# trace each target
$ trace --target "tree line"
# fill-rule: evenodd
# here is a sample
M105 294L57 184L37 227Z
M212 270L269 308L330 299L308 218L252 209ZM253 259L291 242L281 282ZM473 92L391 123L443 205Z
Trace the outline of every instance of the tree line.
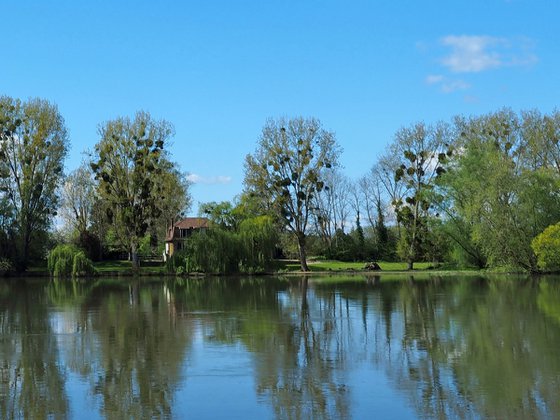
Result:
M154 119L148 112L137 112L134 118L120 117L100 124L98 130L99 140L80 167L65 176L63 169L69 146L69 139L64 120L55 105L40 99L25 101L4 96L0 100L0 258L3 270L14 269L20 271L46 258L46 253L58 243L71 242L84 251L90 259L97 260L108 257L112 253L128 252L134 268L138 266L138 254L164 241L167 224L184 214L190 205L189 184L185 175L169 155L168 148L174 129L170 122Z
M560 219L560 113L543 114L537 111L514 112L508 108L475 117L457 116L450 121L431 124L420 122L401 128L367 174L355 181L348 179L339 164L340 149L332 133L322 129L318 121L298 119L269 121L265 126L255 152L246 158L245 193L259 200L261 210L275 215L296 245L303 272L308 269L305 258L308 245L313 248L313 254L350 260L396 259L407 262L410 270L418 260L464 267L538 271L559 269Z
M233 202L203 203L199 212L212 220L214 228L206 238L193 239L178 266L214 271L259 271L269 268L274 256L298 257L303 271L308 271L307 255L358 261L393 260L406 261L411 269L416 261L430 261L462 267L497 268L533 271L559 269L558 245L560 241L560 113L520 112L505 109L475 117L458 116L449 121L430 124L419 122L400 128L366 174L356 180L349 180L339 162L342 151L334 133L324 128L319 120L313 118L271 119L265 123L254 152L246 156L244 190ZM47 251L60 243L72 243L93 260L115 257L125 252L137 268L141 253L161 253L168 226L188 212L191 202L188 180L168 151L175 130L170 122L155 119L148 112L139 112L132 118L122 116L98 125L98 142L79 168L64 174L64 162L70 145L66 125L56 106L42 99L21 100L3 96L0 100L0 268L23 270L46 257Z

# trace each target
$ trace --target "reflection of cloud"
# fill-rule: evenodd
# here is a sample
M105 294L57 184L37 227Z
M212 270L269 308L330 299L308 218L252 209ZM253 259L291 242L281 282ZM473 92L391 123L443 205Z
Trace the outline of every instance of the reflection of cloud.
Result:
M195 184L204 184L208 185L219 184L226 184L230 183L232 179L230 176L226 176L220 175L207 177L196 174L190 174L187 176L187 180Z
M441 39L441 44L447 47L451 48L451 53L442 59L441 63L452 72L459 73L479 72L506 66L520 66L533 64L537 61L537 57L532 52L532 46L530 41L526 39L519 39L515 40L490 36L466 35L457 36L453 35L448 35Z

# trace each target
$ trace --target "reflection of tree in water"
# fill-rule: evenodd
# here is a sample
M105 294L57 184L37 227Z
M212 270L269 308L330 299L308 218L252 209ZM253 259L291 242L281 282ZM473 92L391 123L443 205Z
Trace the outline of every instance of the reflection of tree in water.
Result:
M270 278L217 278L204 280L188 279L176 283L173 290L178 310L196 313L206 338L224 343L242 342L252 354L255 365L257 393L270 399L276 415L281 418L343 418L348 416L348 394L342 376L345 353L344 333L334 312L337 307L334 300L322 301L307 293L307 282L296 283Z
M99 402L102 415L107 418L157 418L171 416L175 387L179 384L186 353L192 339L193 329L188 320L178 318L173 297L162 283L148 284L135 281L128 283L122 280L115 282L102 280L91 284L79 284L75 282L53 283L47 294L59 305L67 304L72 312L65 313L67 322L79 333L63 348L68 367L90 382L91 392Z
M96 337L98 354L92 362L95 366L94 374L90 376L94 393L101 398L103 415L109 418L151 418L171 415L174 388L181 379L182 366L185 360L185 353L192 339L193 329L183 323L178 325L170 310L173 303L166 294L161 284L153 287L144 285L140 288L138 283L131 283L128 290L111 292L105 295L100 305L93 312L91 307L87 308L92 329Z
M343 336L347 332L336 316L337 302L334 295L328 300L318 300L308 289L307 279L303 279L299 288L291 290L283 306L277 309L278 318L269 330L269 335L248 346L256 355L257 390L259 394L269 396L277 416L281 418L346 418L349 414L349 397L344 378L344 370L347 339Z
M535 289L532 282L517 280L499 280L491 281L472 279L463 281L401 283L392 331L403 331L392 338L402 345L376 349L386 354L379 360L399 388L404 389L420 414L429 417L470 417L474 415L495 418L560 417L558 393L560 382L560 360L557 353L560 342L560 330L557 325L543 317L536 304Z
M268 400L279 418L345 418L352 412L349 378L354 367L372 363L385 372L390 382L408 398L420 417L560 418L560 359L557 352L560 347L560 282L551 281L463 279L387 282L375 280L338 283L316 283L280 281L269 278L222 278L149 284L119 281L115 286L99 281L90 283L52 282L47 286L30 284L15 288L0 288L0 417L66 417L70 414L65 389L66 372L60 368L61 360L90 385L91 394L101 408L101 416L112 418L172 416L173 399L195 328L205 339L227 344L243 343L254 359L255 381L259 398Z
M17 287L17 292L13 293L13 288L2 290L7 292L0 295L0 418L64 418L68 416L68 402L65 390L65 371L60 368L57 342L50 325L46 300L43 291L43 287L19 280L20 284L12 287Z

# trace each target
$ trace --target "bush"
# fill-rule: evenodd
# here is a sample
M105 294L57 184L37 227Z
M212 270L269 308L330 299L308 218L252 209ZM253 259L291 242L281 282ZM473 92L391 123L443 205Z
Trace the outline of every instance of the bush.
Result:
M533 239L531 246L537 258L537 265L539 269L550 271L555 271L560 270L560 223L557 223L546 228L543 232Z
M95 270L91 261L82 250L72 245L57 245L49 254L47 260L49 273L55 277L74 277L94 274Z
M85 231L80 233L76 244L79 248L83 250L86 256L93 261L100 261L101 259L102 249L101 242L98 236L93 233L89 231Z
M8 272L13 271L14 266L13 268L12 262L9 259L5 258L0 258L0 275L2 275Z
M81 276L86 276L91 275L95 273L95 269L90 259L86 257L85 253L83 251L79 251L79 252L75 254L73 258L72 271L72 277Z

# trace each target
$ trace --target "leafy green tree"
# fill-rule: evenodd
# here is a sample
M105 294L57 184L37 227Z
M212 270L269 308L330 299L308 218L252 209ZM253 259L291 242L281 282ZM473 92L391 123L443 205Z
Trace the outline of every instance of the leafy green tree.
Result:
M56 212L58 201L57 189L62 181L64 160L68 149L68 136L64 121L56 106L44 100L34 99L25 102L7 97L0 97L0 197L11 213L15 243L16 262L19 269L25 269L34 255L41 255L42 241L36 240L45 235Z
M202 216L208 217L213 224L227 230L235 230L239 222L236 218L234 212L234 205L228 201L223 201L221 202L214 202L202 203L199 207L199 215Z
M245 164L245 184L247 191L270 203L272 208L289 232L297 239L299 258L302 271L308 271L306 249L306 236L315 197L325 186L325 172L337 164L339 150L334 134L323 129L319 121L315 119L296 118L288 120L282 118L277 120L268 120L264 126L255 154L247 156Z
M560 270L560 223L557 223L548 227L541 233L534 238L531 244L533 250L537 258L538 267L543 270Z
M375 226L374 225L375 232L376 246L377 250L378 258L385 258L391 254L390 246L389 233L388 229L385 223L385 218L384 211L381 200L376 200L376 212L377 216Z
M101 139L95 147L95 153L91 166L98 184L98 193L106 204L105 210L107 218L111 221L117 238L125 249L130 252L133 268L139 268L138 250L140 242L148 230L162 214L162 203L165 198L163 179L165 171L170 169L165 154L165 146L174 132L172 125L164 120L155 120L146 112L138 112L133 120L121 117L107 122L100 127L99 132Z
M449 230L456 243L460 243L463 249L481 262L485 260L492 267L511 267L532 271L536 269L536 259L531 246L531 240L548 226L560 220L560 198L557 193L559 180L558 175L552 167L538 162L537 154L529 148L530 139L519 117L510 110L506 109L498 112L468 119L458 117L455 122L457 135L456 148L461 151L455 155L447 173L441 179L441 191L447 206L448 221L453 221L454 230Z

